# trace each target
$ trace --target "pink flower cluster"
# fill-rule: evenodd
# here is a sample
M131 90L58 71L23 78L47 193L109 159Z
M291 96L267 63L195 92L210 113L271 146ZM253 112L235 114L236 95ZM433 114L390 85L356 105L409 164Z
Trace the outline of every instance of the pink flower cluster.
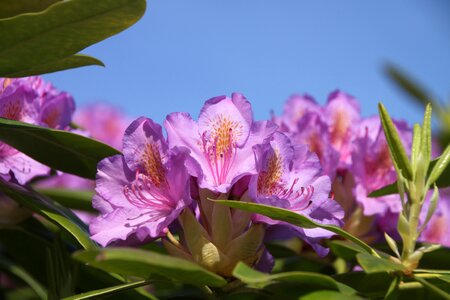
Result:
M368 197L370 193L396 181L396 173L390 155L379 117L361 118L359 104L354 97L340 91L335 91L329 95L327 103L323 106L319 105L311 96L294 95L286 102L283 114L279 116L273 116L273 120L280 126L280 130L288 136L297 144L307 144L309 149L317 154L326 172L333 180L333 190L336 199L343 207L346 214L344 227L348 230L365 238L369 241L379 238L383 238L383 232L395 229L397 217L402 208L400 199L398 195L389 195L381 197ZM443 244L449 245L448 237L450 232L447 228L450 221L449 198L445 193L441 193L440 202L436 215L423 234L422 240L433 242L439 241ZM411 149L412 137L412 131L404 121L394 121L406 150Z

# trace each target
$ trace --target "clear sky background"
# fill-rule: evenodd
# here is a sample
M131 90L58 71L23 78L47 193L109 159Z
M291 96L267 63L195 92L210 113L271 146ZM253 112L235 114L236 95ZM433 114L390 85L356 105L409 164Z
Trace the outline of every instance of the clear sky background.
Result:
M442 101L449 101L450 93L450 0L403 0L352 1L236 0L219 1L205 0L148 0L147 11L144 17L130 29L82 52L99 58L106 64L106 68L90 67L56 73L44 76L58 87L73 94L79 106L94 101L106 101L116 105L132 116L144 115L161 122L169 112L186 110L196 118L204 101L211 97L241 91L251 101L256 119L266 119L272 109L277 113L281 112L285 100L292 93L310 93L321 103L325 102L328 94L338 88L359 98L364 116L375 114L377 101L383 101L394 116L412 123L421 120L422 111L419 106L414 105L384 76L383 67L386 62L393 62L422 82Z

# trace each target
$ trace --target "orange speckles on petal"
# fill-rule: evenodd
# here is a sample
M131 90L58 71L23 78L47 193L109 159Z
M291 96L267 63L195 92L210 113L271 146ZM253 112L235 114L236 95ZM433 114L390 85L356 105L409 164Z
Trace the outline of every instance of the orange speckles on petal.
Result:
M158 146L153 143L146 144L142 159L146 175L150 178L151 181L155 186L159 186L166 181L166 176L161 154L159 150Z
M216 147L216 151L218 156L222 155L232 147L236 144L237 140L241 137L242 133L242 125L236 121L230 120L227 116L221 115L217 115L211 122L211 140L215 141Z
M12 79L9 78L5 78L3 82L3 86L2 88L3 90L11 84L12 80Z
M279 153L279 151L275 151L273 155L268 159L268 163L267 170L263 172L261 172L258 178L257 187L258 194L266 195L270 195L275 194L282 176L282 159Z
M4 104L1 117L12 120L21 120L22 116L22 108L21 101L19 100L13 100Z

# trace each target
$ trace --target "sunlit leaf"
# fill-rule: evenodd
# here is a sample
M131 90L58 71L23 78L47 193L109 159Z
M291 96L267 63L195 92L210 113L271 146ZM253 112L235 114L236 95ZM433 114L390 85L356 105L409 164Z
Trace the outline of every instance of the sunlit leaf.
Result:
M364 253L357 254L357 259L359 263L366 273L389 272L403 271L406 268L402 265L394 262L384 258L380 258Z
M10 145L36 160L55 169L68 173L91 179L95 179L98 162L104 158L120 153L119 151L107 145L92 139L66 131L57 130L36 126L21 122L10 120L0 118L0 140Z
M44 10L53 4L63 0L0 0L0 19L13 17L20 14L27 13L38 12Z

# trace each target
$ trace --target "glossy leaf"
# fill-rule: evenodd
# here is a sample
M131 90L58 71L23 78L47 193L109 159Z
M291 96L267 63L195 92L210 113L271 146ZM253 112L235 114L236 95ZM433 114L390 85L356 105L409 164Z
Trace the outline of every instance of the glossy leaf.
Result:
M262 288L274 282L293 282L301 284L309 284L324 289L340 291L347 294L354 294L355 292L353 289L340 283L335 281L332 277L318 273L308 272L288 272L273 274L265 274L251 268L244 263L238 263L233 271L233 276L244 282L244 283Z
M144 13L146 4L145 0L74 0L70 1L62 1L51 6L44 11L31 14L25 14L12 18L0 20L0 35L2 39L0 46L0 76L21 72L42 65L61 60L77 53L87 47L122 31L134 24Z
M177 281L199 285L206 285L214 287L222 286L226 284L226 280L219 276L210 272L198 265L183 259L144 250L128 248L106 248L103 249L78 252L73 256L78 260L105 271L125 275L134 276L146 279L152 274L157 274Z
M68 208L94 212L95 211L92 206L92 197L94 196L94 192L87 190L76 190L60 188L49 188L47 189L37 189L37 193L38 192L44 195L58 203Z
M133 282L119 285L88 292L64 298L64 300L72 300L93 299L98 299L121 293L128 290L143 286L150 284L150 280L143 280L139 281Z
M0 140L10 145L34 159L55 169L87 178L95 179L98 162L104 158L120 153L119 151L107 145L92 139L66 131L57 130L36 126L21 122L10 120L0 118Z
M412 179L412 172L411 165L397 130L393 122L383 104L379 103L379 113L386 140L388 144L392 160L394 164L403 174L406 179Z
M389 272L403 271L406 268L402 265L394 262L387 259L374 257L374 256L364 253L358 253L357 256L357 260L366 273Z
M432 167L431 172L427 180L426 186L429 187L434 183L442 176L444 172L448 173L446 174L445 175L447 179L450 175L450 171L448 167L450 162L450 145L448 145L442 154L436 161L435 165ZM447 182L447 185L450 185L450 182Z
M16 16L20 14L27 13L38 12L44 10L53 4L62 1L60 0L0 0L0 19L8 18Z
M45 218L59 227L63 229L76 239L81 246L86 249L92 249L97 247L95 243L90 238L86 225L74 214L68 209L55 203L34 191L13 183L7 182L0 178L0 191L29 209Z
M282 221L304 228L322 228L331 231L353 242L358 245L368 253L375 255L377 255L374 249L361 240L342 229L336 226L321 224L313 221L305 216L296 213L289 210L284 209L271 206L253 203L229 200L211 200L234 208L260 214L269 217L273 219Z
M81 54L76 54L71 56L54 61L41 65L39 65L13 73L3 75L6 77L12 78L17 77L23 77L42 74L55 72L63 70L75 68L92 65L105 66L101 61L93 57Z

